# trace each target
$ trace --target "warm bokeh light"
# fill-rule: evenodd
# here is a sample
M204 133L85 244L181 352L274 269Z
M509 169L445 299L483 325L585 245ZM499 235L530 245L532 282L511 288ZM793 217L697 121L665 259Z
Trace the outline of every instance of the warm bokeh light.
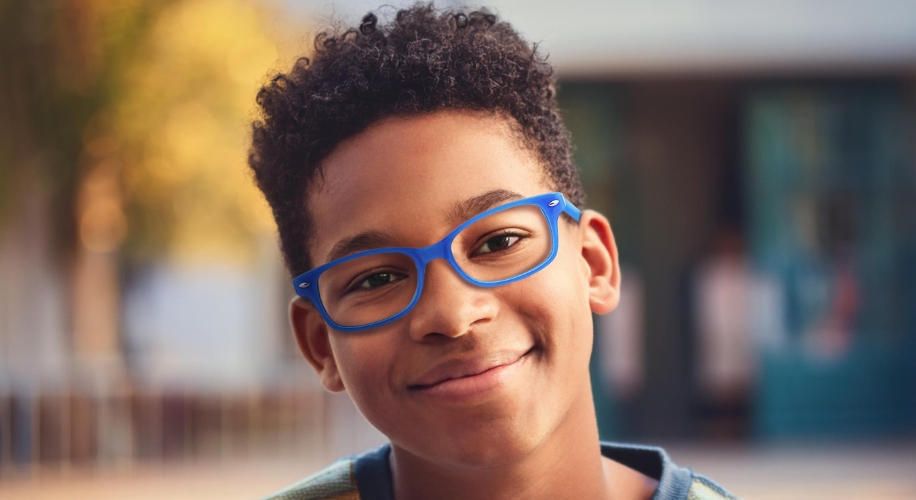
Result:
M266 204L253 184L246 164L249 123L254 107L253 98L269 70L279 65L275 41L268 36L264 8L247 2L195 0L172 4L160 15L126 72L126 89L112 107L111 129L129 152L125 174L125 195L133 213L138 215L133 242L141 255L160 248L178 259L251 261L253 235L273 232L273 222Z
M78 222L80 241L89 251L103 253L117 249L123 243L127 229L127 221L121 204L118 173L120 169L116 165L102 164L96 166L82 183L78 210L80 214Z

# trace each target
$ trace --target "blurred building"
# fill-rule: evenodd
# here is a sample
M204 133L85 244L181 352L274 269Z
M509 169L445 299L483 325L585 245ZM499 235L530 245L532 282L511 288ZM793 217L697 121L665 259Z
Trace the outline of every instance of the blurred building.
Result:
M699 436L726 438L844 437L911 434L916 430L916 204L916 163L913 150L916 84L916 5L888 2L869 3L808 1L765 3L684 2L592 4L588 15L562 23L508 1L499 10L536 39L541 33L561 76L560 100L577 149L576 159L586 181L590 206L609 213L624 263L638 276L644 317L640 390L619 394L612 381L601 385L604 436ZM613 373L613 356L595 356L595 373ZM622 333L599 330L599 345Z

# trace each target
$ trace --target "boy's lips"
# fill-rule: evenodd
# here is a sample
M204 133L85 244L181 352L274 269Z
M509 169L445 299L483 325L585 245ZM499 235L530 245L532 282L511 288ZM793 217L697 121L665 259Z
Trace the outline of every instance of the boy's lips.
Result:
M408 390L421 390L428 389L454 379L460 379L482 374L496 368L514 364L535 349L532 347L524 349L509 349L490 354L450 359L437 365L420 376L418 380L408 386Z

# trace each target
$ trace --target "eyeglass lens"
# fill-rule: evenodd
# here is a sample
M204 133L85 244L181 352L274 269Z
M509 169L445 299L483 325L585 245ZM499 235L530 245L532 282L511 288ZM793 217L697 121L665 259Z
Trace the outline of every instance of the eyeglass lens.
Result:
M452 243L451 250L459 267L469 276L481 282L494 282L516 277L538 266L549 257L552 247L550 228L547 219L539 207L532 205L523 205L495 213L477 221L458 233ZM337 265L324 272L318 280L318 288L324 307L333 321L342 326L361 326L389 318L403 311L411 302L418 284L416 264L408 255L399 253L381 253L358 258Z

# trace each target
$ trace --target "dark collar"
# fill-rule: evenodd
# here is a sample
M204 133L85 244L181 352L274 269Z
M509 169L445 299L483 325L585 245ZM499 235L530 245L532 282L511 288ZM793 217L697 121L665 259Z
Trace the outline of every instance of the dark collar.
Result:
M690 470L674 464L662 448L636 445L602 442L601 447L602 455L659 481L658 488L652 500L685 499L692 482L692 474ZM389 443L358 456L355 461L354 474L361 500L393 500L392 476L389 459L391 449Z
M624 465L658 481L658 487L651 500L662 500L688 498L688 494L693 478L693 474L689 469L678 466L671 461L667 454L662 448L649 446L602 442L601 447L602 455Z

